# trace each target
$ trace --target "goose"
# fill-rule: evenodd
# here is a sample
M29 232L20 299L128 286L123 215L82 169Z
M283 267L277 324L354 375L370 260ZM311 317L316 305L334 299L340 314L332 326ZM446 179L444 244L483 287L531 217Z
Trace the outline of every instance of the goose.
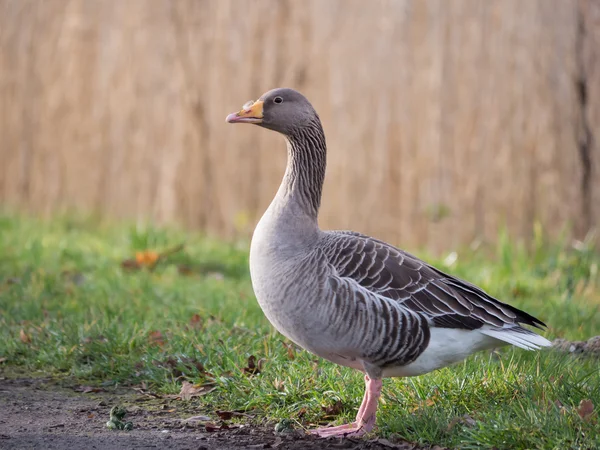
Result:
M460 361L475 352L508 344L532 351L552 344L547 339L520 325L525 324L541 329L547 325L531 315L492 297L477 286L443 272L412 255L381 240L353 231L324 231L319 228L318 217L326 166L326 139L319 116L311 104L301 93L289 88L278 88L267 92L256 101L247 102L240 111L226 116L227 123L250 123L283 134L287 145L287 165L282 182L272 202L256 226L251 242L249 264L252 284L258 303L270 323L282 334L309 352L337 364L364 372L365 394L354 422L339 426L318 428L310 432L320 437L341 436L360 436L371 431L375 425L378 400L381 394L383 378L418 376Z

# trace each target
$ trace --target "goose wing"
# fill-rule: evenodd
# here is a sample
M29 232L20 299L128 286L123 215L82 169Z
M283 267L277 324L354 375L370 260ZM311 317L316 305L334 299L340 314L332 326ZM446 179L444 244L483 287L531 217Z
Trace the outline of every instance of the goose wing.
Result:
M414 256L379 240L355 232L335 231L326 234L326 243L323 248L329 263L335 270L339 277L352 279L368 290L398 302L408 309L426 316L436 327L474 330L487 324L493 327L503 328L522 323L540 328L545 324L529 314L495 299L476 286L458 278L442 272Z

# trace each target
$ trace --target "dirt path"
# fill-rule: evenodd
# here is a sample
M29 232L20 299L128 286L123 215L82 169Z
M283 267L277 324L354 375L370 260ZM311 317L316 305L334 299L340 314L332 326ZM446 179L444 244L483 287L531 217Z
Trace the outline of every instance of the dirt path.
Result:
M121 400L122 395L111 393L95 393L91 399L90 394L75 393L72 389L61 388L42 379L0 379L0 449L59 449L63 450L82 449L171 449L184 450L267 449L271 448L281 450L342 449L412 450L417 448L411 444L394 444L382 439L368 441L348 439L318 440L299 432L279 436L269 429L257 427L245 427L214 432L206 432L204 428L197 425L187 425L180 419L168 418L168 411L150 411L142 405L127 409L131 412L125 420L132 420L136 427L131 431L112 431L106 428L110 407Z

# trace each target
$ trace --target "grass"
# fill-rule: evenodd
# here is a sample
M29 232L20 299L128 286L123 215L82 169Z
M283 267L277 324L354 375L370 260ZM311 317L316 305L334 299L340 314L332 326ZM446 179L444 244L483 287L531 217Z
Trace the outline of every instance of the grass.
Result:
M359 373L323 361L304 351L294 350L267 322L254 299L247 268L247 242L226 243L174 229L104 224L93 219L62 218L46 221L0 214L0 358L3 371L16 370L46 374L74 383L108 386L145 384L156 393L178 393L184 378L195 383L214 382L217 389L192 401L205 411L242 409L255 415L258 422L274 422L287 417L300 426L353 419L363 394L363 380ZM600 448L600 425L597 411L584 421L576 411L581 400L590 399L600 409L600 365L598 359L561 354L553 351L531 352L506 347L498 352L477 354L458 365L416 378L385 380L377 433L421 443L472 448ZM600 284L598 278L599 255L583 242L571 247L548 244L538 230L532 249L526 250L500 235L496 248L481 248L460 253L458 258L428 259L450 272L468 279L501 298L532 313L550 325L547 336L577 340L600 334ZM185 242L185 249L166 258L152 270L123 269L121 262L146 249L167 249ZM250 375L244 369L251 354L262 360L260 374Z

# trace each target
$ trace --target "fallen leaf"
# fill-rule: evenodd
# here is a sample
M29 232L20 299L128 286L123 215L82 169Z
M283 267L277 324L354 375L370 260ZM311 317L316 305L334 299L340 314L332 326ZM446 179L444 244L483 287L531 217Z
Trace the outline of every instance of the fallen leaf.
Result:
M161 347L163 347L165 343L163 339L163 334L159 331L153 331L149 333L148 338L150 345L157 345Z
M147 267L152 270L159 261L172 254L178 252L184 248L183 243L160 253L154 250L146 250L135 252L135 258L123 260L121 263L121 268L132 270L137 270L143 267Z
M229 420L234 416L234 412L232 411L225 411L217 410L216 413L221 420Z
M28 344L31 343L31 337L22 329L21 328L19 335L19 337L22 343Z
M215 386L213 383L199 384L193 384L187 381L183 381L181 390L177 397L181 398L181 400L189 400L194 397L199 396L205 395L210 392L217 388Z
M591 400L589 399L582 399L579 404L577 408L577 412L581 418L585 420L594 413L594 406Z
M230 411L216 410L215 412L221 420L229 420L233 417L253 417L252 415L244 413L240 411Z
M205 430L208 432L212 432L229 429L230 427L226 424L217 425L211 422L207 422L205 425Z
M256 375L260 373L261 373L265 360L263 359L256 361L256 356L252 355L248 357L248 362L247 366L243 370L244 373L250 375Z
M86 416L90 419L91 419L95 417L95 414L93 413L91 413Z
M159 258L159 254L155 251L149 250L144 250L146 251L136 252L135 257L136 262L141 266L146 266L150 267L155 265Z
M0 363L3 363L7 361L8 359L7 357L3 357L1 358L0 359Z
M204 322L202 318L199 314L195 313L191 318L189 322L191 327L195 329L201 329L203 326L203 322Z

